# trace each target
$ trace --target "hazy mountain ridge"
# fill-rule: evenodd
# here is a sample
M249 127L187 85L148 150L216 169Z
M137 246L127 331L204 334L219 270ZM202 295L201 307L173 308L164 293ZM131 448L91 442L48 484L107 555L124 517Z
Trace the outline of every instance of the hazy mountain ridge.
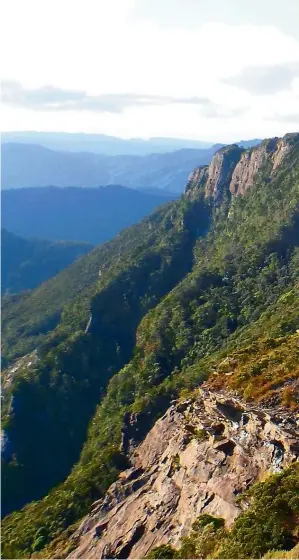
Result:
M77 187L63 188L53 187L14 189L2 191L2 225L12 232L25 237L39 237L51 240L84 241L95 245L111 239L123 229L137 222L168 200L174 199L176 195L155 190L151 192L139 192L135 190L115 185L101 188L81 188Z
M68 266L78 258L92 249L92 246L84 243L60 242L54 243L49 241L38 239L23 239L2 228L1 233L1 288L2 292L16 293L25 290L33 289L38 285L55 275Z
M13 188L54 186L67 187L97 187L112 184L119 184L129 187L137 188L144 187L154 187L176 192L182 192L190 169L200 164L209 163L217 148L199 149L182 149L174 152L150 154L142 156L134 155L118 155L112 156L88 152L59 152L38 145L3 143L2 148L2 189L9 189Z
M133 188L153 188L182 193L190 170L198 165L209 164L214 154L222 145L215 145L205 149L186 148L164 153L152 153L145 155L117 155L113 156L98 153L86 152L56 151L39 145L8 143L3 143L2 148L2 189L57 186L64 187L96 187L107 185L118 184ZM259 142L256 139L252 141L240 142L240 146L248 147Z
M8 440L17 454L22 452L13 436L25 429L26 437L22 466L15 467L8 461L5 473L7 487L14 490L9 500L20 499L23 487L19 481L26 475L51 469L49 461L42 465L40 453L35 454L36 441L42 442L47 432L47 448L58 445L58 435L66 450L79 442L70 439L68 428L62 435L59 425L66 422L84 432L93 407L84 410L85 420L75 415L78 396L84 390L89 398L112 377L104 400L95 398L94 404L100 403L91 421L87 438L79 460L64 483L50 492L47 497L6 518L3 529L6 554L11 557L22 552L23 556L66 557L78 544L78 535L73 540L71 525L88 512L92 501L103 497L108 487L129 464L128 449L142 441L157 418L166 412L171 401L189 393L207 378L212 389L232 390L262 406L283 407L292 419L298 403L298 362L296 340L298 326L299 136L295 134L263 142L261 146L245 152L236 146L226 147L217 153L210 166L198 169L191 174L184 197L160 210L137 226L128 229L111 242L84 257L50 283L53 308L60 307L73 282L75 291L54 331L45 335L45 343L39 346L37 364L29 367L30 355L20 367L8 391L16 400L13 418L6 407L4 427ZM265 501L252 514L257 523L249 526L246 519L233 528L231 540L225 544L227 557L260 556L272 548L278 549L296 544L296 533L290 523L280 531L291 510L298 515L295 499L297 474L286 474L290 503L283 505L283 521L271 508L273 493L262 490ZM30 314L31 306L36 305L34 317L43 317L45 287L43 286L24 301L20 317ZM32 429L45 404L50 418L56 418L57 425L46 422L33 433ZM86 276L84 291L78 289L82 279L75 272L84 271L92 264L93 273ZM143 533L132 528L131 552ZM7 331L11 337L15 327L8 308ZM268 524L257 521L269 511ZM30 345L39 342L29 330ZM100 539L102 529L99 525L95 538ZM172 467L175 471L179 466L175 457Z
M100 134L76 133L46 132L6 132L2 133L1 142L6 143L11 142L29 144L38 144L50 149L74 152L81 152L86 151L111 155L147 155L151 153L165 153L185 148L198 149L210 148L212 143L196 140L156 137L158 138L141 139L137 138L127 139Z

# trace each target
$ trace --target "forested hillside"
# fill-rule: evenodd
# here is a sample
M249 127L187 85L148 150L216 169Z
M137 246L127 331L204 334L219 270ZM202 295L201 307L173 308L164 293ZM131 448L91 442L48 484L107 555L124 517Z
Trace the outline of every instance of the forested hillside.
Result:
M3 476L5 514L33 499L44 498L6 516L3 525L4 550L7 557L66 557L79 543L70 537L94 501L100 499L122 471L131 465L123 434L132 432L133 446L141 441L159 417L163 415L173 399L187 398L204 381L211 390L234 391L245 400L263 406L281 407L291 415L298 409L299 199L299 134L291 134L283 138L264 141L260 146L246 151L234 145L218 151L210 165L196 169L190 177L182 200L169 203L138 225L123 232L113 240L83 257L58 276L4 310L3 338L7 367L4 386L3 426L5 437ZM237 558L262 556L272 549L293 548L298 538L293 520L298 515L297 488L298 473L296 469L281 475L289 497L284 507L284 521L277 517L271 502L271 483L280 500L276 479L267 486L260 502L258 489L253 496L253 509L236 521L229 537L222 532L212 537L219 543L206 552L221 558ZM249 532L259 525L257 514L261 508L271 515L271 521L257 545ZM216 523L210 530L215 533L222 527ZM190 558L198 553L191 546ZM193 530L201 532L200 524ZM192 534L193 541L201 536Z
M19 465L9 465L5 487L10 501L17 487L15 476L24 480L22 492L25 500L38 497L65 476L78 455L85 438L88 422L109 378L129 360L133 351L137 326L144 314L160 300L191 268L193 248L197 233L206 229L209 217L209 208L200 194L197 203L174 204L166 207L141 224L127 230L110 243L99 247L35 291L18 299L12 306L9 300L3 310L4 358L8 362L11 358L24 355L39 345L37 366L26 372L23 367L18 369L13 389L14 401L21 403L12 416L8 415L6 432L11 442L10 430L23 440ZM82 399L81 411L76 421L74 415L78 402L78 398ZM3 494L3 508L7 504ZM41 471L40 487L37 483ZM56 327L52 334L46 333ZM52 354L55 347L58 355ZM23 398L23 390L28 395ZM42 417L44 422L36 421Z
M134 224L153 212L157 208L170 200L176 199L175 195L154 189L150 192L139 192L131 189L115 185L101 188L63 188L53 187L17 189L2 191L2 226L16 234L27 238L37 237L57 241L82 241L96 245L108 241L118 234L121 230Z
M3 228L1 231L1 288L3 293L17 293L21 291L33 289L40 284L55 275L68 266L79 257L91 250L92 246L86 243L74 242L54 242L38 239L24 239L11 233Z

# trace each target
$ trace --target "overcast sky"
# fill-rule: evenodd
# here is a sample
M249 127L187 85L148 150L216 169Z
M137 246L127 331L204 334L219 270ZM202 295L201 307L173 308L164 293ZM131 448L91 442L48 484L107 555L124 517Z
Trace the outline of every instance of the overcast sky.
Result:
M299 0L9 0L2 0L1 53L2 104L1 113L2 130L42 130L102 133L125 137L169 136L228 142L233 140L280 135L299 129Z

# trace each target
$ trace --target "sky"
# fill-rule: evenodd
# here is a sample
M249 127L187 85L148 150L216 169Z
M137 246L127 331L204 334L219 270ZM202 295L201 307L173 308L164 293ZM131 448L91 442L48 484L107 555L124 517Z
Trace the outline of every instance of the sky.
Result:
M171 137L196 139L214 142L227 142L244 139L279 136L299 129L299 0L17 0L2 0L1 59L1 129L100 133L128 138Z

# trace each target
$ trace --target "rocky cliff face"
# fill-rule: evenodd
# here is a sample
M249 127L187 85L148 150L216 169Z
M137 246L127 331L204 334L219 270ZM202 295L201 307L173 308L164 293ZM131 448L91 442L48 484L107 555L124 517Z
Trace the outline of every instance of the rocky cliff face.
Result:
M228 187L230 183L233 171L241 156L244 150L236 145L232 145L221 149L214 156L209 166L202 166L195 169L190 175L187 182L186 193L190 198L195 190L203 186L204 188L206 197L213 199L217 202L221 201L224 192Z
M221 200L225 189L229 186L235 166L237 165L244 150L236 145L232 145L218 151L213 158L208 170L208 177L205 186L205 190L206 196L217 201Z
M168 543L176 546L190 530L191 525L200 514L207 513L224 518L228 528L242 511L235 498L255 481L263 478L267 472L277 472L295 460L299 453L298 429L295 417L284 412L245 405L236 398L202 389L191 399L172 405L163 417L159 419L143 441L131 452L129 457L132 467L122 473L117 482L110 487L104 498L94 503L89 514L71 538L75 548L68 558L142 558L155 546Z
M217 201L221 200L224 190L227 189L233 196L244 194L249 187L253 185L255 179L264 166L270 177L281 164L288 153L294 139L298 134L286 134L283 138L274 138L263 142L258 146L245 150L235 145L224 148L218 151L213 158L210 165L196 168L190 176L187 183L186 194L190 197L196 188L204 186L206 196Z
M189 175L186 186L185 191L185 192L188 197L192 196L192 195L196 189L198 189L206 184L208 176L209 169L209 165L204 165L206 166L202 166L195 168L193 172Z
M271 171L280 165L289 148L288 143L283 139L274 138L268 141L263 142L260 146L246 151L243 153L233 172L229 188L231 194L235 195L244 194L249 187L253 184L257 174L263 165L269 162Z

